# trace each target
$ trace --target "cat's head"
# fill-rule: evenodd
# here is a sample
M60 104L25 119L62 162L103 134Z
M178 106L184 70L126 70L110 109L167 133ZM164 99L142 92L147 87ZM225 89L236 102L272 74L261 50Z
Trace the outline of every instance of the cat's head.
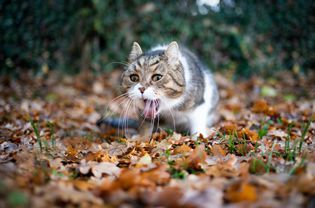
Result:
M138 43L134 42L129 57L129 64L122 76L122 87L127 93L128 97L134 101L139 108L142 108L144 117L154 118L159 112L173 107L181 97L183 95L185 88L185 79L183 66L180 60L180 53L178 44L175 42L170 43L169 45L160 49L154 50L144 53Z

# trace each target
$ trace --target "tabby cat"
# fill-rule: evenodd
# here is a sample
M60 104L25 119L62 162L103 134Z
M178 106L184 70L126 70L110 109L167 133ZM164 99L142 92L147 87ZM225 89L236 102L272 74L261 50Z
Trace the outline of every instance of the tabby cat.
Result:
M144 122L139 122L139 131L141 136L146 136L152 133L153 123L158 120L163 119L168 123L171 128L176 128L189 131L191 135L197 135L201 134L206 137L208 135L207 126L212 125L214 112L219 99L217 87L209 70L191 51L177 44L177 42L172 42L168 45L158 46L144 53L139 44L134 42L129 56L128 65L122 76L122 87L128 97L136 107L139 113L139 120Z

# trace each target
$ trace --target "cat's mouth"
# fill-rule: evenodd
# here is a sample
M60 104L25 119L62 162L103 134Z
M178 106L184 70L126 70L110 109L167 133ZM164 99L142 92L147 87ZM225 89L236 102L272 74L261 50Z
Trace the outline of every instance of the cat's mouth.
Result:
M161 101L157 99L155 100L144 99L143 102L144 100L144 105L143 114L145 118L155 118L158 113L160 102Z

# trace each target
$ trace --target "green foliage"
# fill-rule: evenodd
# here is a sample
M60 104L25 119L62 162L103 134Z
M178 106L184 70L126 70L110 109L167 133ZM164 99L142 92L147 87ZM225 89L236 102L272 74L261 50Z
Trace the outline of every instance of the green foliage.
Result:
M187 174L187 172L186 174L183 170L179 170L173 167L170 167L168 171L170 172L172 178L177 179L182 179L182 180L186 178Z
M52 122L48 122L47 124L49 128L50 134L51 147L54 148L56 147L55 131L54 124Z
M70 72L85 69L92 69L96 71L103 71L123 67L115 63L125 61L133 41L138 41L145 50L153 45L176 40L195 50L208 65L215 69L236 71L239 75L250 75L251 73L272 72L278 69L293 69L297 71L314 66L315 54L315 39L314 14L315 2L310 0L244 1L237 0L231 1L221 0L218 11L204 6L200 9L193 0L173 1L158 0L150 1L139 0L121 1L85 0L81 1L71 0L66 1L58 0L11 1L5 0L0 6L0 67L1 71L9 72L18 69L30 69L46 71L57 68Z
M237 136L235 131L234 135L232 134L231 133L228 137L228 145L229 153L230 153L234 154L237 150L236 148L236 144L235 144L237 140Z
M302 148L305 138L306 135L309 129L311 122L311 120L307 121L309 122L303 124L302 128L302 132L301 139L299 141L298 152L300 153L302 152Z
M8 200L7 198L8 204L12 207L26 207L28 203L29 199L27 197L25 193L18 191L12 191L14 192L10 192L8 196Z
M43 142L42 142L38 126L36 122L34 122L31 118L30 123L31 121L31 125L34 131L34 133L36 137L36 141L38 142L40 150L41 152L43 149Z

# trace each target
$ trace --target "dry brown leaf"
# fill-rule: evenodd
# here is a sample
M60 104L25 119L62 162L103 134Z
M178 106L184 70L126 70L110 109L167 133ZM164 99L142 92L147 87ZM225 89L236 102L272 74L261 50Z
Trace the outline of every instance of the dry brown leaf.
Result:
M221 190L211 187L209 187L204 190L198 191L200 190L189 189L184 192L184 196L181 198L181 202L185 205L196 207L204 208L208 208L209 206L217 208L222 207L223 201L223 194Z
M234 155L230 154L219 160L217 164L209 167L206 170L206 175L217 177L234 177L239 176L240 172L240 171L237 167L237 157Z
M200 145L196 147L187 159L187 163L190 168L195 169L201 169L201 167L200 165L205 162L207 155L205 151L205 149L204 145Z
M268 110L269 107L266 101L262 99L263 100L258 100L253 104L252 111L255 113L263 113Z
M67 153L66 153L70 159L73 159L77 157L78 153L77 149L73 148L70 144L67 148Z
M238 137L241 138L245 138L247 140L251 140L249 141L254 142L258 141L259 138L257 132L250 130L247 128L243 128L242 130L238 132Z
M191 149L188 145L184 144L180 146L179 146L174 149L174 154L183 154L191 151Z
M277 137L280 138L286 138L288 135L286 132L280 129L276 130L272 130L268 131L268 135L271 136Z
M93 190L91 189L95 188L95 184L93 184L87 181L79 180L78 179L73 181L74 187L75 187L80 190L84 191Z
M213 144L211 151L214 156L218 156L221 157L226 156L226 152L220 145L216 144L214 146Z
M275 109L274 108L274 107L268 105L267 101L263 99L259 100L258 100L253 104L252 111L255 113L262 113L269 116L279 116L279 112L278 114Z
M165 151L165 150L169 149L172 145L169 141L165 139L166 140L163 140L157 144L157 148Z
M111 156L107 153L103 151L99 151L97 152L89 152L85 158L88 161L106 162L110 162L114 163L117 162L117 157L115 156Z
M112 175L117 177L120 173L121 170L113 163L105 162L101 162L96 164L91 165L91 170L95 177L100 178L101 178L103 174Z
M130 143L124 143L112 142L109 148L108 152L110 156L119 156L127 152L129 147L132 147L128 145Z
M152 204L156 207L182 207L182 205L180 203L180 199L181 199L183 194L181 189L180 189L177 187L165 187L159 191L153 192L148 192L151 193L147 196L145 196L146 201L151 204Z
M229 187L228 188L226 191L225 197L228 201L233 202L238 202L249 201L253 202L257 200L257 192L256 187L246 182L240 182L242 183L237 183Z
M95 204L100 206L102 204L102 200L94 195L93 194L92 192L86 191L81 191L74 189L73 185L71 184L59 183L55 184L50 184L37 190L37 191L40 195L41 199L46 203L44 205L49 206L47 205L53 204L57 201L65 203L70 203L79 204L90 203Z
M84 159L80 161L79 169L80 173L84 174L84 175L88 174L91 168L89 164L87 164L85 159Z
M145 166L152 164L152 159L150 155L146 153L145 155L140 158L136 165L136 167L140 167Z
M236 152L240 155L245 155L251 151L252 150L254 150L254 146L253 145L249 143L250 144L245 143L242 143L235 145L236 149Z
M145 178L153 182L158 185L163 185L167 184L170 180L170 175L167 171L167 166L160 166L156 168L155 168L141 174L141 177Z
M236 124L231 122L225 122L227 123L223 123L223 125L221 127L221 131L224 133L228 135L232 135L237 132L238 128Z
M115 190L118 189L128 190L134 188L147 187L151 187L151 188L155 187L155 183L151 181L144 177L141 177L140 170L138 169L134 169L130 170L126 169L123 169L120 175L116 181L115 180L111 186L111 189Z

